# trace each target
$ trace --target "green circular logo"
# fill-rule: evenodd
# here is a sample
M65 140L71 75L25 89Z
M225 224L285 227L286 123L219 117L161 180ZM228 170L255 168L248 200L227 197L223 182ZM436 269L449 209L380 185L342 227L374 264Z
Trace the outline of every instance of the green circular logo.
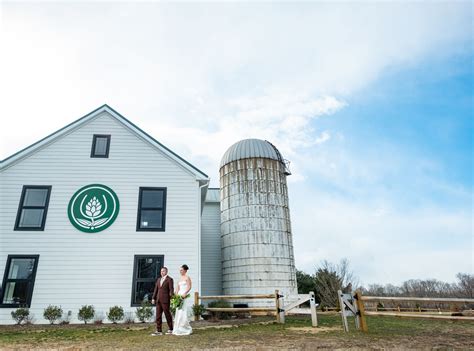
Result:
M81 231L91 233L99 232L109 227L115 220L119 212L119 201L117 196L112 189L100 184L91 184L80 189L74 194L69 203L68 210L68 216L70 221L75 227Z

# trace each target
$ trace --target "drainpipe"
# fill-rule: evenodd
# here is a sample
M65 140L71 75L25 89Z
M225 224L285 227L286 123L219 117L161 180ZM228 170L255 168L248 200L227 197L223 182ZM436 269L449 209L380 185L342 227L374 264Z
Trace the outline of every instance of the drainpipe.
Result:
M210 182L210 180L206 180L208 181L202 185L199 186L198 193L198 207L199 205L198 212L198 261L199 279L198 290L197 290L201 295L201 283L202 279L201 262L201 229L203 204L202 197L202 191L204 187L208 187Z

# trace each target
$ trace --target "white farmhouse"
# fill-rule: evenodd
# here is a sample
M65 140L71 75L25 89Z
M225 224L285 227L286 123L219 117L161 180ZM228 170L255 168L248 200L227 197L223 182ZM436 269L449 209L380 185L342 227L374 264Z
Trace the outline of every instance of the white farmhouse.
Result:
M183 159L108 106L104 105L92 112L1 162L0 167L0 272L3 276L0 291L0 324L13 323L10 312L21 306L29 307L37 323L45 323L42 312L49 304L61 306L65 313L72 311L71 322L77 322L77 312L82 305L93 304L97 312L105 314L111 306L118 305L129 311L149 297L161 267L168 266L170 275L177 279L179 267L184 263L190 267L189 275L193 278L193 290L205 294L220 294L222 290L219 189L208 189L209 179L207 175Z
M297 290L287 184L286 177L290 174L286 161L274 145L267 141L247 138L234 144L223 154L220 170L220 189L210 188L208 176L163 145L108 106L105 105L1 162L0 167L0 271L3 276L0 288L0 324L13 323L11 312L18 307L29 307L37 323L45 323L43 312L48 305L60 306L67 315L70 310L70 322L77 322L77 311L84 305L94 305L97 315L104 316L110 307L118 305L133 316L136 306L149 299L162 266L167 266L171 276L177 279L179 267L187 263L193 282L193 290L203 295L231 295L272 293L278 289L288 301L297 294Z

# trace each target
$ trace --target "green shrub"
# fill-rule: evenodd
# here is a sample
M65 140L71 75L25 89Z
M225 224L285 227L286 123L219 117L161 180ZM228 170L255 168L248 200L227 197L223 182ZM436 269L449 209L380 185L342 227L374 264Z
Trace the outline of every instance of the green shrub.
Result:
M118 306L114 306L110 308L108 314L107 312L107 317L111 322L115 324L119 321L123 320L124 316L124 311L122 307Z
M95 314L95 310L93 306L91 305L86 305L82 306L78 313L78 319L82 321L84 321L85 324L87 324L87 322L93 319Z
M194 317L195 316L202 316L202 315L206 310L204 306L205 305L199 304L194 304L192 307Z
M208 308L228 308L233 307L227 301L221 300L216 300L218 301L213 301L208 304ZM229 312L221 312L209 311L210 314L213 319L229 319L233 313Z
M14 311L10 312L12 317L17 323L19 325L23 322L28 320L30 313L28 308L19 308Z
M148 320L152 318L153 314L153 308L150 302L145 300L146 301L143 301L140 307L137 307L136 311L136 315L139 321L143 323L147 322Z
M63 310L58 306L54 306L50 305L44 310L43 315L45 319L49 320L50 324L54 324L55 321L60 319L63 313Z

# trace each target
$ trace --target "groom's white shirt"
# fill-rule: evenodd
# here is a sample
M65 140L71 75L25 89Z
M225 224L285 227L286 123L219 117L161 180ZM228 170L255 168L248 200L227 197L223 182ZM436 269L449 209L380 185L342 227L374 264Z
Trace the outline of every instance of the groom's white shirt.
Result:
M165 276L161 278L160 283L160 287L161 287L164 281L167 277L167 275L165 275Z

